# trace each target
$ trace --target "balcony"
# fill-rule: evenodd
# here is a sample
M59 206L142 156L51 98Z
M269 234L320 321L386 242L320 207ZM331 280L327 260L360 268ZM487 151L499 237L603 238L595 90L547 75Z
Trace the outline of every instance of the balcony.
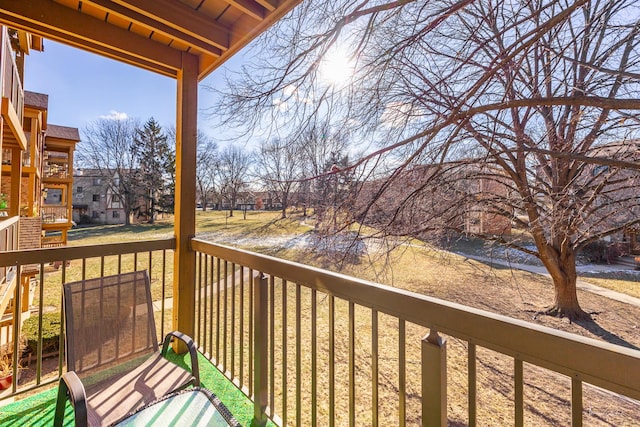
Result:
M629 349L426 296L287 261L224 246L193 237L189 245L196 255L195 281L180 289L194 290L193 310L188 314L210 380L204 384L213 388L233 410L243 411L245 419L268 417L279 425L443 425L449 422L472 425L494 424L497 418L504 425L579 425L606 421L613 426L637 423L640 392L640 351ZM39 266L39 282L30 321L45 313L59 307L61 283L139 269L150 270L159 334L169 331L174 313L173 266L175 238L118 244L33 250L0 254L0 267ZM62 331L58 330L52 344L38 319L32 349L20 381L5 392L7 397L39 393L1 409L0 416L19 422L33 416L52 417L56 390L44 391L55 385L65 366L60 351ZM20 306L22 295L16 293L14 306ZM20 313L14 312L15 325L21 324ZM498 407L498 415L486 409ZM56 263L62 267L55 271L51 264Z
M137 2L138 7L122 7L132 2L101 2L101 7L81 7L81 2L6 1L3 23L31 30L38 34L176 79L176 200L175 239L81 247L64 247L0 253L0 268L11 268L18 277L26 265L38 266L38 284L30 319L32 347L20 380L12 383L4 398L28 397L28 402L0 409L0 416L18 425L41 421L55 394L54 388L65 366L61 352L63 331L54 321L62 319L60 288L64 282L141 269L150 270L161 335L174 323L194 337L211 370L227 380L204 382L208 386L226 385L253 400L252 416L262 425L266 415L280 425L445 425L448 420L455 425L582 425L585 421L592 424L638 425L640 390L640 352L476 309L302 265L223 246L195 238L195 185L198 82L292 9L299 0L262 1L249 8L245 2L208 1L204 7L193 8L188 1ZM19 336L23 318L19 308L28 296L14 290L12 324L3 334ZM18 374L19 340L12 342L13 378ZM3 101L3 111L20 92L11 75L11 92Z
M45 151L44 157L45 159L43 166L43 178L54 182L56 179L63 180L70 178L69 169L69 153L50 151Z
M6 27L0 27L0 93L2 116L6 120L8 125L7 132L3 132L3 136L7 137L8 142L14 142L24 151L27 146L27 140L23 130L22 125L24 114L24 93L20 76L11 45L8 32Z
M65 205L54 206L48 205L43 205L42 210L43 224L59 224L61 223L66 224L70 222L68 216L69 207Z

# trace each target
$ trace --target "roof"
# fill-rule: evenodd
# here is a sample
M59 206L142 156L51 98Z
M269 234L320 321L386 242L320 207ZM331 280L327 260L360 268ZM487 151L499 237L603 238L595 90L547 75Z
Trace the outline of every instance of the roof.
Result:
M47 137L63 139L74 141L80 141L80 138L78 129L70 127L54 125L50 124L47 129L46 135Z
M162 74L176 78L183 68L185 53L198 57L198 78L202 79L291 10L300 0L56 0L3 0L0 4L0 23L15 28L99 54Z
M24 105L29 106L44 110L48 109L48 95L40 93L28 91L24 90Z

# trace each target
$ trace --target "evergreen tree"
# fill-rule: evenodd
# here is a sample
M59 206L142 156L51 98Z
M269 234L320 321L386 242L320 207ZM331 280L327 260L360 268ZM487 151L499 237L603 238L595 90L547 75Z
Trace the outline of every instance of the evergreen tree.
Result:
M173 195L172 178L174 174L175 165L174 154L167 143L168 139L161 127L152 116L141 128L136 129L135 140L133 152L138 161L139 169L138 180L142 198L146 201L146 212L149 218L149 222L153 223L157 213L165 211L172 205Z

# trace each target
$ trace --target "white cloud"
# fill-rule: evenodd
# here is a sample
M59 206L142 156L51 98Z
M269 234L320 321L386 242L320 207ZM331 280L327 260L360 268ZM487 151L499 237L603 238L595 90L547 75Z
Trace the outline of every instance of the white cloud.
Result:
M109 114L107 115L102 115L98 117L102 119L113 120L126 120L128 117L127 113L123 112L119 112L115 110L110 110Z

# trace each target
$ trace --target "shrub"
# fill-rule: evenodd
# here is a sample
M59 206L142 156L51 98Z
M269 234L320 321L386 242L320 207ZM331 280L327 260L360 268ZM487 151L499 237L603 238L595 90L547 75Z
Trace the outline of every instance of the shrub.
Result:
M607 242L600 240L598 240L587 245L582 249L581 254L586 260L587 262L594 263L605 263L607 260Z
M43 313L42 320L42 355L59 351L59 340L61 328L60 316L60 312ZM33 354L37 354L38 346L38 330L39 316L33 316L26 320L23 325L23 335L27 342L27 351Z

